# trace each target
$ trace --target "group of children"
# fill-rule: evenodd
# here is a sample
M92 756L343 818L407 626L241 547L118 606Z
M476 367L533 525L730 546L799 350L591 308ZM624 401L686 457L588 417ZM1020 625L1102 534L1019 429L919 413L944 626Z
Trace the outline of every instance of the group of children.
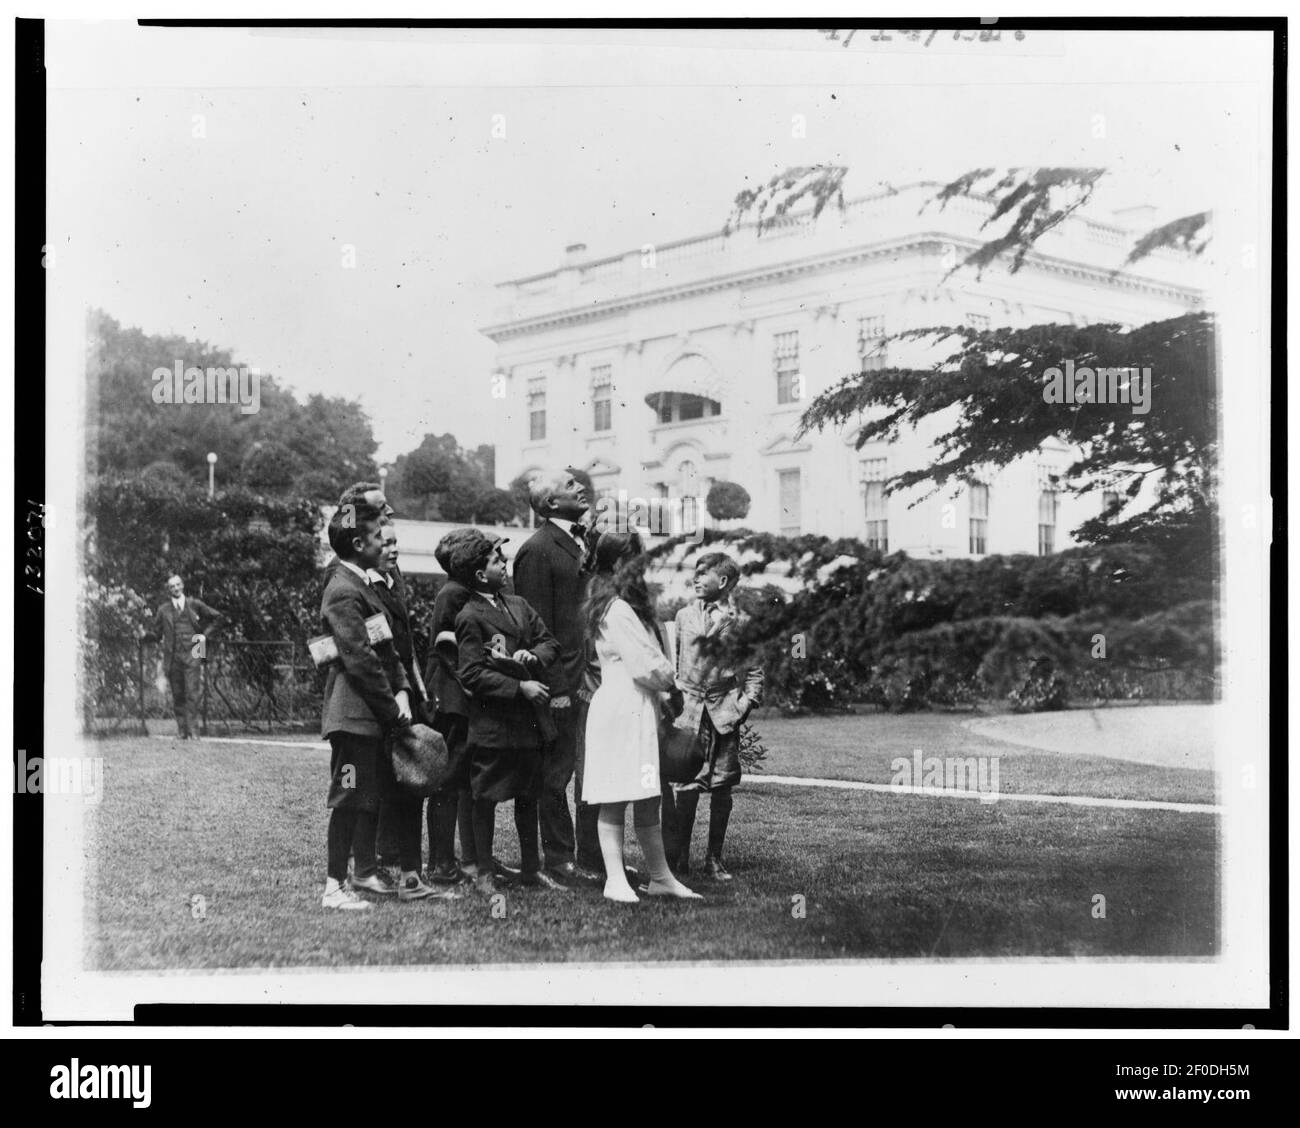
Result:
M433 604L427 680L417 668L390 509L377 483L360 483L346 491L327 531L338 560L329 566L322 602L323 630L334 638L339 656L327 673L322 734L331 744L327 881L322 903L327 908L364 911L372 906L357 891L409 901L460 898L469 882L488 895L502 884L570 890L545 872L540 859L538 810L544 749L556 736L549 709L548 670L560 655L556 640L528 601L507 592L507 568L500 541L474 528L457 529L442 538L434 554L448 578ZM699 794L711 794L709 845L704 875L718 881L731 879L721 860L733 786L740 780L739 723L761 697L762 672L724 670L701 652L699 641L729 629L738 614L730 598L740 571L729 557L717 552L701 559L695 578L696 600L677 613L675 666L684 720L698 725L705 762L694 782L663 785L663 838L674 874L688 873L690 837ZM429 864L421 871L421 800L402 793L393 775L387 744L414 722L428 723L443 736L449 753L450 782L428 801ZM520 867L507 866L493 855L496 806L511 801L520 848ZM462 856L454 852L458 830Z

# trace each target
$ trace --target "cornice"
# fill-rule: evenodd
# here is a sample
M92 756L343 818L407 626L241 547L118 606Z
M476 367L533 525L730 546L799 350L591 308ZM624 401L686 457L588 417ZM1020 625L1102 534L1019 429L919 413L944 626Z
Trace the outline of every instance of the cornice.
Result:
M943 253L944 248L959 245L971 251L982 244L937 233L925 233L879 244L741 270L633 294L622 295L580 307L571 307L486 327L480 331L498 343L542 331L590 322L640 308L683 300L748 285L770 283L909 253L922 255ZM1202 291L1166 283L1144 276L1118 272L1032 251L1022 268L1081 280L1110 289L1151 295L1197 307L1203 300Z

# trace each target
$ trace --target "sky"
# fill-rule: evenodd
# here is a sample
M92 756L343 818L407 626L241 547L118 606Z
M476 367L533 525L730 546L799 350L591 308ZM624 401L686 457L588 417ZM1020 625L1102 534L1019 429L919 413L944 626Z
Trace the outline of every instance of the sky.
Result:
M267 32L138 28L108 23L50 26L50 242L87 301L129 326L206 340L295 389L359 399L369 415L385 461L417 445L423 433L451 431L467 446L494 440L490 382L495 347L479 330L494 320L499 282L556 267L569 243L584 242L592 257L719 229L737 192L792 164L847 164L847 195L868 194L880 180L948 179L979 166L1082 165L1107 167L1095 209L1151 202L1163 220L1210 207L1257 213L1268 174L1256 98L1269 58L1264 38L1234 33L1029 33L1025 42L953 44L943 31L930 48L857 35L847 48L818 32L473 31ZM806 135L793 136L795 114L804 116Z

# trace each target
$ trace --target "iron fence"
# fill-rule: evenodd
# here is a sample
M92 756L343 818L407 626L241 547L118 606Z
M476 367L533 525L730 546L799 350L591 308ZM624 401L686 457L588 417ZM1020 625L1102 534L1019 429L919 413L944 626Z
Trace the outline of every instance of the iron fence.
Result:
M291 641L208 640L200 669L200 730L203 734L242 731L310 731L320 724L324 677L314 666L304 645ZM83 646L81 701L85 731L93 733L171 731L174 714L169 683L158 643L135 638L119 637L91 640Z

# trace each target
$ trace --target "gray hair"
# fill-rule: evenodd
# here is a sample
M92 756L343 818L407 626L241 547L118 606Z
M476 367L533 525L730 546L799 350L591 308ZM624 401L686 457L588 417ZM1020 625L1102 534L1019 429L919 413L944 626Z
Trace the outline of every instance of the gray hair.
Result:
M566 482L573 472L567 468L548 468L534 476L528 483L529 500L532 510L540 516L546 516L546 507L556 493L562 491Z

